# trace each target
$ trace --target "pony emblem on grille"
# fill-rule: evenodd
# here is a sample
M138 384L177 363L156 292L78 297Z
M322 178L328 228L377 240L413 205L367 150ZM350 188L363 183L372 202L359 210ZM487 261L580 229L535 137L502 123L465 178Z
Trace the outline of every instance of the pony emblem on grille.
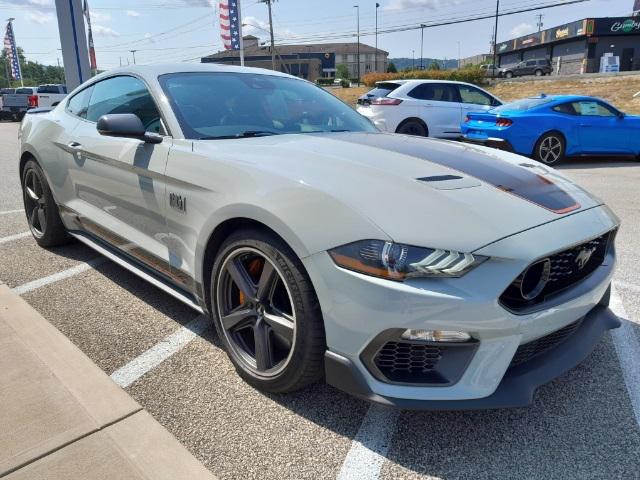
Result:
M583 269L589 261L596 250L596 246L592 248L586 248L580 251L578 255L576 256L575 261L577 265L579 270Z

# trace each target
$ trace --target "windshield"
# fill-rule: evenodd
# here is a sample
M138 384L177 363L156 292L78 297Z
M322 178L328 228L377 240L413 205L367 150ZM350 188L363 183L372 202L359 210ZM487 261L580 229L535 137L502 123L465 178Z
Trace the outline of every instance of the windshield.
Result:
M186 138L193 139L213 139L236 138L267 135L347 131L376 131L375 127L366 119L331 94L305 81L291 78L259 74L226 72L191 72L161 75L159 81L173 108Z
M554 99L550 97L542 97L538 98L531 98L519 100L514 102L505 104L492 110L495 112L520 111L525 111L542 106L553 101Z

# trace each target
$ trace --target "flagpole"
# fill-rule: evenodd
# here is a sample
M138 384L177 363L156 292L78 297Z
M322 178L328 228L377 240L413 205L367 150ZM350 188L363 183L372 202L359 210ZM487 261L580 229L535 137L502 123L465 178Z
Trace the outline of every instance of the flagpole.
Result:
M239 39L240 53L240 63L243 68L245 64L244 55L244 48L242 28L243 23L242 22L241 1L237 0L238 18Z

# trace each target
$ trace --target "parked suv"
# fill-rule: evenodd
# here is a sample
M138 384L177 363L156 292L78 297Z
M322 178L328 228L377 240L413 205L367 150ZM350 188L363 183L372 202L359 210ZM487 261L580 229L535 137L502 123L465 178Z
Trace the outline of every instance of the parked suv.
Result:
M501 71L501 77L510 78L519 76L534 75L538 76L549 75L554 71L549 60L545 59L539 59L537 60L531 60L523 61L512 67L503 68Z

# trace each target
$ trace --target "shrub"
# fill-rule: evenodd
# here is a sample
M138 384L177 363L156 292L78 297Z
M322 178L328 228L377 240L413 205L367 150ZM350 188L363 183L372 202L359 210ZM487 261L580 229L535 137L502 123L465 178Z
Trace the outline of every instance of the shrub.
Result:
M343 79L341 79L340 83L342 88L350 88L351 84L349 80Z
M326 85L333 85L334 80L331 78L318 78L316 82L317 82L318 85L328 86Z
M401 79L422 79L445 80L460 81L480 85L486 81L485 71L478 68L467 68L469 69L451 70L417 70L395 73L370 73L363 76L363 81L366 86L373 87L376 82Z

